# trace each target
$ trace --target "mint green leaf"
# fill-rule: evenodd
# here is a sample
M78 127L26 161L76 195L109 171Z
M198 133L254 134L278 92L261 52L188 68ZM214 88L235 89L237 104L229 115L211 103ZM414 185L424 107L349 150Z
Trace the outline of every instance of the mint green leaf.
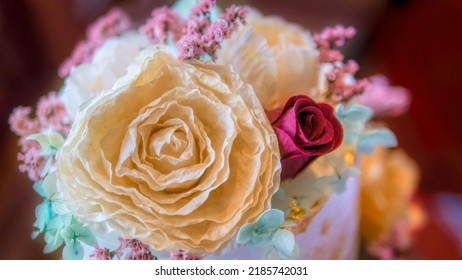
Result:
M66 260L81 260L83 257L84 252L83 248L78 241L72 240L71 242L67 243L62 252L63 258Z
M65 141L65 140L61 134L53 131L49 129L48 134L48 139L51 146L56 150L60 148L64 145Z
M46 243L46 244L43 250L43 253L48 254L57 250L63 243L63 239L62 238L60 239L52 242Z
M247 223L240 228L237 234L236 239L237 244L242 244L240 245L246 244L252 239L254 231L253 225L248 223Z
M275 248L276 249L281 252L285 255L291 255L295 247L295 238L292 232L287 230L282 229L278 229L274 234L272 239L272 243Z
M42 188L43 186L43 190L46 196L49 200L52 200L53 196L55 196L57 192L57 186L56 188L57 180L56 172L53 172L49 174L44 178Z
M49 142L48 136L46 134L40 133L38 134L34 134L27 137L27 140L33 140L39 143L41 147L41 150L40 155L49 155L53 153L54 151L53 147L52 146Z
M373 115L373 110L367 106L359 105L348 106L346 107L341 104L337 105L337 106L335 110L336 114L339 118L354 122L357 122L364 123L371 119Z
M46 195L43 189L43 181L39 181L35 183L34 182L33 187L34 191L40 195L41 197L46 198Z
M256 222L257 227L259 227L267 231L272 231L280 227L284 221L284 212L278 209L269 209L261 214L257 219Z
M97 243L97 239L96 238L88 227L82 227L77 238L77 239L86 244L91 246L96 244Z
M360 172L357 168L353 167L349 167L344 169L338 174L330 176L325 176L321 177L313 183L312 188L321 189L325 189L327 193L334 191L338 193L343 193L346 189L346 184L347 180L351 177L355 177L359 176Z
M358 144L358 151L364 153L369 154L374 151L375 146L380 145L386 147L393 147L397 146L397 140L393 132L386 128L364 131L360 136Z
M44 231L47 225L52 218L53 217L53 213L51 209L51 206L46 202L41 202L35 209L36 222L34 224L38 229L41 233Z

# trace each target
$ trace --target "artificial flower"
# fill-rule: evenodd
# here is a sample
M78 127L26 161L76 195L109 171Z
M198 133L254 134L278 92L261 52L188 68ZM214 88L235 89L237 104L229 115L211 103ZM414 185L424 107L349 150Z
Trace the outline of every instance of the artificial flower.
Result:
M231 67L193 61L183 62L174 57L166 48L154 46L144 50L129 68L127 75L119 79L111 90L95 97L78 114L68 138L58 154L57 169L60 190L64 193L66 207L79 219L100 231L108 232L116 229L124 238L137 238L157 250L184 251L193 255L202 256L216 251L233 238L241 226L255 220L259 215L270 207L271 198L279 186L280 174L280 162L277 138L251 86L243 82Z
M255 10L249 9L249 14L246 19L247 24L241 27L236 34L222 44L222 48L218 52L218 63L231 64L244 80L252 85L265 110L272 110L283 106L288 98L296 94L304 94L313 97L317 95L318 77L320 69L319 60L319 53L310 34L301 27L274 16L264 16Z
M65 80L64 85L60 92L61 99L65 106L66 112L72 119L75 118L80 106L88 100L106 90L110 90L118 78L124 76L127 72L127 68L138 54L147 44L147 40L139 34L134 32L129 32L119 37L114 37L107 39L101 47L97 49L91 62L83 63L72 69L69 76Z
M316 158L331 152L337 148L342 142L343 134L342 126L334 114L334 110L331 105L324 103L317 103L309 97L302 95L290 97L283 108L268 113L268 117L272 124L278 138L281 152L282 174L282 179L291 178L295 176L312 161Z
M401 150L393 150L382 148L378 148L373 154L361 156L361 170L360 185L361 193L360 197L361 215L361 222L360 226L362 238L367 241L371 241L389 233L393 230L397 222L407 221L410 217L411 211L411 200L418 183L419 173L416 163Z

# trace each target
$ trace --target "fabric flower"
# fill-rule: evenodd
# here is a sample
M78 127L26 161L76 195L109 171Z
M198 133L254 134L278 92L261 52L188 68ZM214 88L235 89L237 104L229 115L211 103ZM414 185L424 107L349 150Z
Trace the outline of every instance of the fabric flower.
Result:
M63 87L60 92L60 96L65 106L66 111L71 118L75 118L81 104L105 90L111 89L117 79L125 75L128 67L141 50L147 45L146 39L138 33L133 32L129 32L120 37L114 37L107 40L95 53L91 63L84 63L74 68L66 79Z
M371 108L374 112L374 117L395 117L406 113L410 105L411 100L411 96L409 91L403 87L393 86L390 85L388 79L382 75L376 75L369 78L369 85L363 94L359 96L359 101L363 104Z
M294 177L306 166L317 157L328 153L334 150L341 144L343 136L342 126L336 117L332 106L324 103L317 103L307 96L299 95L290 98L282 109L275 110L268 113L268 117L271 122L279 140L282 162L282 180Z
M296 94L303 94L313 97L317 95L320 68L319 61L319 53L309 32L297 25L289 23L279 17L271 16L266 17L251 8L246 19L246 25L240 28L237 33L223 43L221 48L217 53L218 63L231 64L244 80L252 85L265 110L272 110L282 107L288 98Z
M69 136L58 155L57 166L60 187L64 194L66 205L78 219L101 231L117 230L125 238L136 238L157 250L183 251L196 256L204 256L219 249L235 236L241 226L255 220L259 215L270 207L271 198L278 188L280 179L280 162L277 138L251 86L243 82L231 67L196 61L182 62L158 45L143 51L129 68L128 73L115 84L113 89L92 99L77 116Z
M383 148L377 148L374 154L362 156L361 163L361 175L360 179L361 185L361 224L360 228L362 237L367 241L371 241L381 237L387 235L393 231L396 224L408 221L411 214L411 198L417 186L419 175L418 168L415 162L410 158L401 150L391 150Z

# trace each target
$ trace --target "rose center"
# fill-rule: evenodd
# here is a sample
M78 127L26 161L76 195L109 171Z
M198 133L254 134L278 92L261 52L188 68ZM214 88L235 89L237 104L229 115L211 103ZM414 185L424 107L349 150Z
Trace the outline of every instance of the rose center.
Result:
M177 126L178 127L172 127L164 128L152 134L149 139L148 155L156 158L160 158L164 156L168 156L174 158L179 158L188 146L187 136L183 129Z

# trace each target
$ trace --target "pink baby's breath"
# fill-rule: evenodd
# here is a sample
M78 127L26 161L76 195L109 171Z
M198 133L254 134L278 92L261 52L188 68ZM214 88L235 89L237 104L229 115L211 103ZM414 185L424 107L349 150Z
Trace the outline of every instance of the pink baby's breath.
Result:
M131 21L129 17L122 9L117 7L112 7L106 14L99 18L87 28L87 37L88 41L97 42L101 42L105 40L110 37L118 35L128 30L131 26Z
M169 35L172 35L172 40L176 41L179 39L181 30L181 18L178 13L164 6L160 8L152 10L151 16L146 22L146 23L139 28L139 32L147 37L152 43L157 44L163 43L167 40Z
M245 18L247 14L246 8L233 5L226 10L218 20L212 23L208 18L201 18L197 16L207 14L203 11L210 6L203 7L197 11L193 9L192 15L186 24L185 35L177 42L178 56L180 60L197 59L203 55L207 54L214 58L215 51L220 48L222 42L230 37L232 33L236 31L240 23L245 25ZM204 2L216 3L214 1L210 1L204 0L199 3L199 5Z
M20 107L15 108L9 118L9 123L11 130L19 136L28 136L35 133L39 132L40 128L40 124L35 118L31 118L32 108L30 107L24 107L20 106Z
M20 137L19 144L21 147L21 152L17 154L17 159L21 162L18 167L21 173L27 173L30 180L35 182L41 180L41 173L46 164L47 160L48 160L48 156L41 156L40 154L41 150L41 146L35 141L28 140L24 137Z
M130 260L157 260L157 257L153 255L150 251L150 250L149 246L136 239L127 239L119 238L120 245L121 246L117 249L121 251L128 249L129 250L127 254L125 255L125 259Z
M122 255L122 252L119 250L112 251L106 248L103 248L96 244L95 249L95 251L89 256L94 258L97 260L111 260L115 258L116 257L120 259Z
M42 128L50 128L55 131L59 132L64 135L68 134L70 130L69 118L67 114L63 103L56 94L56 92L51 92L47 95L42 97L38 102L36 114Z
M367 87L368 83L367 79L363 79L351 81L348 81L346 75L348 74L354 76L359 69L358 64L354 61L350 60L345 64L340 66L338 65L334 66L334 68L331 72L327 74L327 78L329 85L329 91L327 96L331 101L335 102L346 101L350 99L355 96L362 94Z
M172 260L200 260L204 259L202 257L194 256L185 252L181 250L177 250L179 251L174 251L170 253L170 256Z
M354 37L357 31L352 27L345 27L341 25L337 25L333 27L327 27L319 33L314 34L314 40L316 43L320 52L320 62L338 62L343 60L344 58L343 54L340 51L333 49L342 47L346 41Z
M70 57L65 60L58 69L58 75L62 78L68 76L73 67L77 66L83 63L87 63L91 62L95 51L102 45L107 38L119 35L129 29L131 25L131 22L127 14L119 8L111 8L106 14L99 18L92 24L91 24L87 30L87 39L83 41L78 42Z

